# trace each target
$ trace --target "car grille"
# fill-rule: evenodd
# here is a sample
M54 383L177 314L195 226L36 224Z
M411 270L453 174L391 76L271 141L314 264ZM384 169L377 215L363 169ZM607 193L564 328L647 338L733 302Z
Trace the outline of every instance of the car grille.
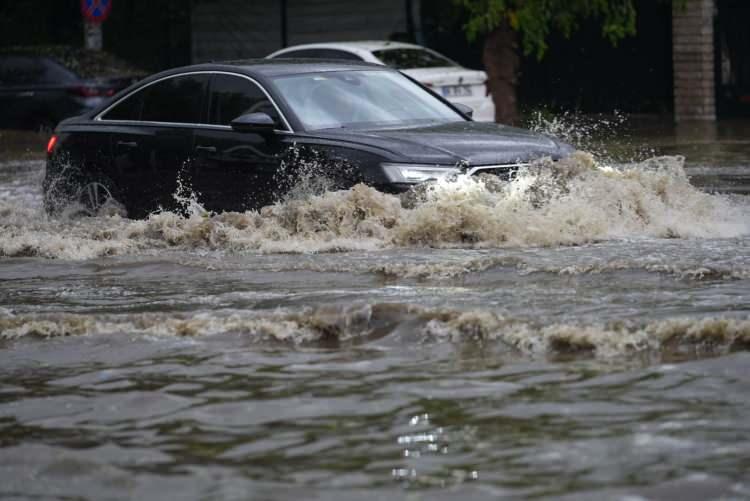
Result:
M508 180L513 178L518 169L530 165L526 163L517 163L513 164L489 165L469 167L466 171L466 174L471 175L489 174L497 176L499 178Z

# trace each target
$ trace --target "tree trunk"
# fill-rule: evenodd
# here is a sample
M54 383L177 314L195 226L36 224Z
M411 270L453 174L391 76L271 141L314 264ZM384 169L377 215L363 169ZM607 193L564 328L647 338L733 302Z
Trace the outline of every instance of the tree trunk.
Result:
M517 96L518 72L520 64L518 37L517 33L506 22L489 33L486 38L483 53L483 62L488 75L487 86L487 93L492 96L495 107L495 122L512 125L518 122Z

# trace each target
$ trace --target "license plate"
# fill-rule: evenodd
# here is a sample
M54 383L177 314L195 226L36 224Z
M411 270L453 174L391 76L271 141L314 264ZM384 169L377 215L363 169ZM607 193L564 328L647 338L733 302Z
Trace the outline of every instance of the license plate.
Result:
M444 97L463 97L472 96L472 89L470 85L454 85L450 86L443 86L441 90Z

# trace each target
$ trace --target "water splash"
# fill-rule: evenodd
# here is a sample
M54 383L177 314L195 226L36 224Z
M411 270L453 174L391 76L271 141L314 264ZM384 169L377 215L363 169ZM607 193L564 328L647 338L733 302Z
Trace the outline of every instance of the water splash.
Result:
M632 141L628 134L628 116L616 110L611 115L600 115L594 116L572 111L565 111L558 113L550 113L546 110L535 110L529 117L525 125L529 130L561 139L582 151L590 152L602 161L610 163L635 162L642 161L654 156L656 152L654 148Z
M568 142L581 150L592 151L592 147L598 154L601 141L614 137L619 137L624 126L627 122L627 116L616 110L608 117L594 117L570 111L553 114L546 113L542 110L536 110L531 115L526 125L528 129L534 132L550 135Z
M165 211L136 222L112 214L76 220L50 219L28 205L0 202L0 255L78 259L145 252L167 248L215 250L229 252L306 253L397 248L485 248L568 245L635 237L668 238L723 238L750 234L749 206L722 196L706 194L691 186L683 168L683 157L661 157L621 167L611 167L582 152L560 162L542 160L520 171L514 180L504 183L485 178L460 176L456 179L437 182L424 189L415 205L404 208L398 196L384 194L360 183L349 190L302 193L256 212L209 214L185 185L177 195L186 208L185 214Z

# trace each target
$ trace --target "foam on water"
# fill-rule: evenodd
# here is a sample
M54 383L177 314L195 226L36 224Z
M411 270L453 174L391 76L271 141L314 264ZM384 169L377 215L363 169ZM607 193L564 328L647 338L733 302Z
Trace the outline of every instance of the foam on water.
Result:
M229 252L306 253L410 247L473 248L574 245L603 240L637 237L676 238L721 238L749 234L748 206L721 196L704 193L690 185L680 157L661 157L617 169L599 164L589 154L580 153L556 163L544 159L521 171L514 181L502 184L490 178L462 177L433 184L419 194L416 202L405 207L400 199L360 184L348 190L294 197L256 212L209 214L192 198L187 217L171 212L155 213L145 220L135 221L113 215L76 219L51 219L41 214L41 208L12 200L0 202L0 255L77 259L145 252L167 248L220 250Z
M280 342L292 345L350 342L360 342L408 333L408 342L434 343L438 342L494 344L504 346L527 357L561 354L579 354L605 359L644 353L723 353L730 349L747 348L750 344L750 318L671 318L639 322L633 321L617 321L605 323L536 323L528 319L505 316L489 310L477 309L467 311L405 304L378 303L340 306L306 307L295 310L280 309L269 311L215 311L195 314L155 313L107 315L57 314L30 315L0 312L0 339L15 339L32 336L46 338L64 336L97 335L184 336L207 337L223 334L241 335L252 342Z
M368 268L367 272L378 274L388 278L433 279L451 279L500 267L515 268L519 274L547 273L568 276L603 274L622 271L642 271L673 276L682 279L699 281L704 280L741 280L750 278L750 267L741 265L727 266L708 264L693 265L689 264L649 263L641 259L615 259L611 261L580 264L545 265L541 266L527 263L516 257L510 256L494 256L455 262L407 263L399 262L379 264ZM335 268L326 269L319 266L313 271L335 271ZM354 269L350 271L362 271Z

